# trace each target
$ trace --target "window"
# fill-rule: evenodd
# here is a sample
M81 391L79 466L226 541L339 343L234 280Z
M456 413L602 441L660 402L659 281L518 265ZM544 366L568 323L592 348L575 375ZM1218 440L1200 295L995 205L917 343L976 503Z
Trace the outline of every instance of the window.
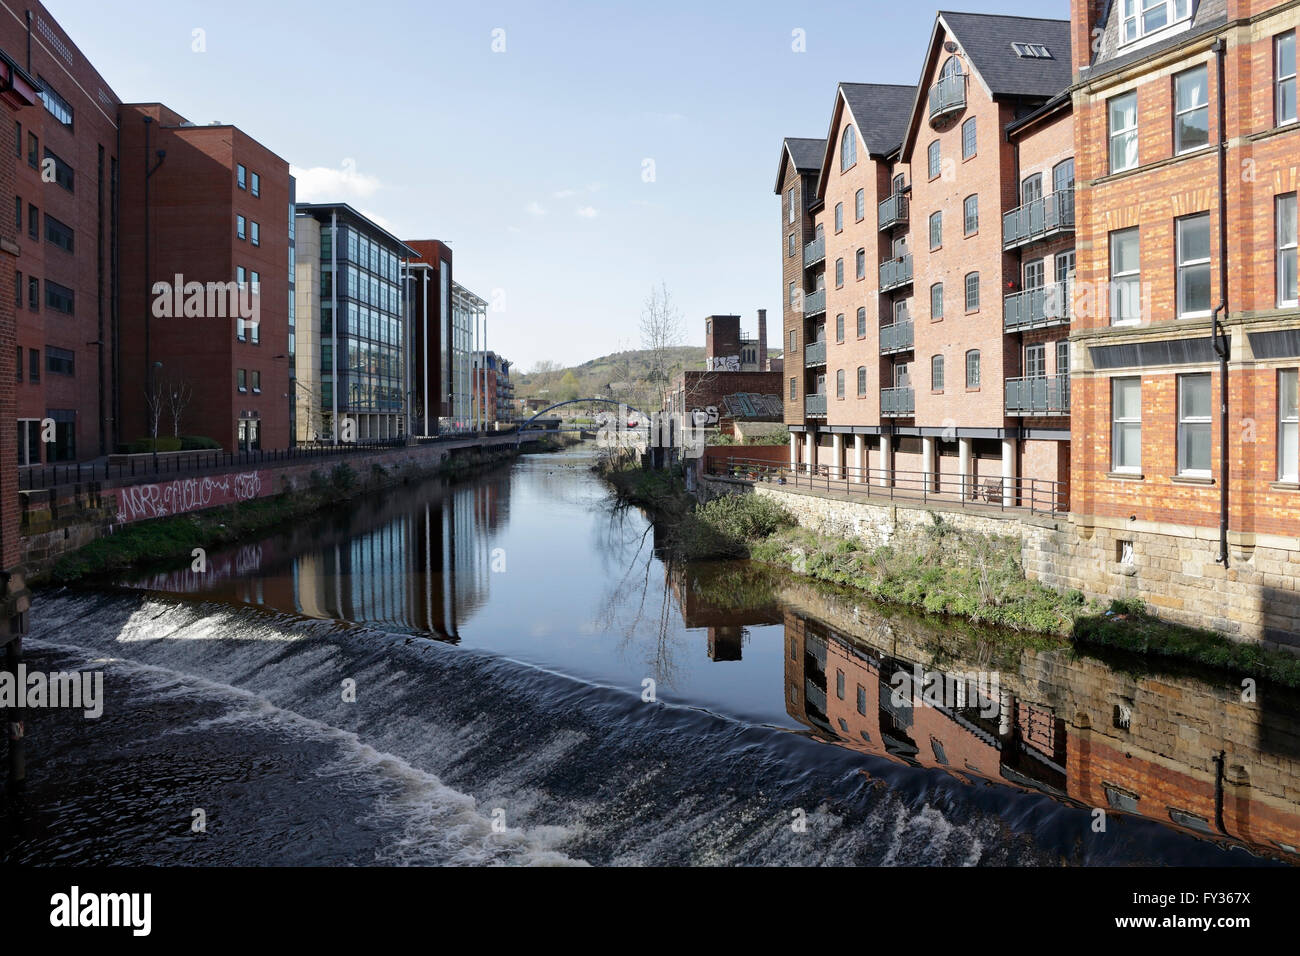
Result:
M945 386L944 383L944 359L942 355L934 355L931 359L931 387L933 391L943 391Z
M46 279L45 284L45 303L47 307L61 313L69 315L74 314L74 295L73 290Z
M69 192L74 192L74 172L70 166L50 150L46 148L43 153L46 161L52 163L54 171L54 182Z
M15 271L15 300L14 304L16 310L22 307L23 286L23 277L21 271Z
M943 318L943 283L936 283L931 286L930 292L931 306L931 320Z
M866 690L861 684L857 685L856 702L857 712L863 716L867 715L867 701Z
M1122 0L1123 5L1121 43L1128 43L1176 23L1189 19L1191 15L1191 0Z
M72 228L46 213L45 219L46 235L46 240L70 253L73 252L74 242L74 234Z
M1205 64L1175 76L1175 153L1183 153L1208 145L1209 140L1208 70Z
M789 397L792 402L797 399L797 387L795 378L791 378L789 381Z
M865 193L864 189L857 189L855 196L855 220L859 222L863 221L865 214Z
M845 318L843 314L837 314L835 323L836 337L836 342L841 344L844 340L845 322Z
M836 392L837 398L842 399L845 397L845 372L842 368L836 371Z
M835 268L835 283L837 288L842 287L844 279L843 258L836 259Z
M977 149L977 123L975 117L971 117L962 124L962 151L963 159L968 159L976 155Z
M1299 304L1297 286L1297 193L1277 197L1276 204L1277 259L1277 295L1279 307L1294 307Z
M241 368L237 370L237 390L242 393L247 392L247 374L246 370Z
M1279 369L1278 381L1279 434L1278 439L1278 480L1290 482L1300 482L1300 395L1297 390L1300 385L1300 369Z
M980 354L979 350L971 350L966 353L966 386L968 389L979 388L981 379Z
M794 233L790 233L788 236L788 257L792 257L795 255L796 247L796 238Z
M46 371L52 374L71 376L75 375L75 356L73 352L68 350L46 346Z
M246 269L242 266L236 266L236 280L241 289L246 280Z
M1052 171L1053 185L1054 191L1058 193L1073 189L1075 182L1074 160L1072 158L1063 161L1055 166Z
M1137 95L1135 91L1112 98L1108 103L1110 159L1110 172L1115 173L1134 168L1138 162Z
M842 173L856 164L856 136L852 125L846 127L842 136L840 164Z
M789 350L792 354L797 349L797 335L796 331L792 329L789 333Z
M39 168L39 141L37 135L29 131L28 136L28 164L34 169Z
M929 238L931 250L937 249L942 246L942 211L935 211L929 218Z
M247 174L245 166L240 163L237 167L237 185L240 190L246 189L246 182Z
M1046 376L1046 345L1041 343L1025 346L1025 358L1024 369L1026 377L1035 378L1041 378Z
M1297 121L1297 81L1296 42L1297 32L1293 31L1275 37L1274 46L1275 72L1275 124L1280 125Z
M856 279L863 280L866 276L866 266L865 249L860 248L856 253L855 257L856 265Z
M1210 315L1211 307L1210 215L1206 213L1177 219L1177 314L1180 318Z
M1013 42L1011 46L1018 57L1025 58L1052 59L1053 57L1048 47L1042 44L1038 43Z
M242 240L246 238L246 218L242 215L237 215L237 227L236 231L237 237Z
M20 196L15 196L15 229L21 232L22 226L23 202Z
M965 311L972 312L978 311L980 304L980 277L978 271L965 275Z
M255 220L250 223L250 241L255 246L260 246L260 226Z
M255 197L260 197L260 175L255 172L251 174L251 194Z
M857 393L860 398L867 394L867 372L865 367L860 366L857 370Z
M1070 369L1069 352L1070 345L1068 340L1061 340L1056 343L1056 361L1055 372L1059 375L1067 375Z
M1141 319L1140 304L1140 240L1139 231L1137 227L1111 233L1111 325L1137 324Z
M32 384L40 382L41 372L40 351L37 349L29 349L29 380Z
M939 177L941 173L941 148L939 140L935 140L929 145L927 153L928 163L928 179L933 180Z
M1211 474L1211 375L1206 373L1178 375L1178 431L1177 435L1178 471L1180 475L1207 477Z
M30 309L34 311L38 311L40 306L40 286L39 279L33 277L29 277L28 282L28 304Z
M23 381L23 349L20 345L16 350L17 354L16 367L16 381L20 383Z
M251 373L251 380L252 392L256 394L261 393L261 385L260 370L253 370Z
M1112 378L1112 468L1113 472L1138 473L1141 467L1141 381L1139 377Z
M908 299L898 299L893 302L893 313L895 322L905 322L910 320L908 309Z
M797 305L797 296L798 295L795 283L789 283L789 303L792 309Z
M15 132L16 154L16 158L22 159L23 138L22 137L22 126L20 121L15 121Z
M28 234L31 239L35 240L39 239L39 210L35 205L29 203L28 208L28 215L29 219L28 226Z
M894 387L901 388L909 388L911 384L910 381L910 375L909 364L905 362L894 363L893 369Z
M46 79L42 76L38 76L39 83L44 89L39 95L47 111L66 128L71 129L73 125L73 108L58 93L53 90Z
M1025 178L1021 184L1021 200L1022 205L1027 205L1042 198L1043 193L1042 180L1042 173L1037 173Z
M866 335L866 310L863 306L857 309L856 318L856 334L858 338L864 338Z
M834 229L837 233L843 230L843 203L837 203L834 209Z
M964 201L964 215L963 219L964 235L969 236L978 232L979 226L978 195L973 195L968 197Z

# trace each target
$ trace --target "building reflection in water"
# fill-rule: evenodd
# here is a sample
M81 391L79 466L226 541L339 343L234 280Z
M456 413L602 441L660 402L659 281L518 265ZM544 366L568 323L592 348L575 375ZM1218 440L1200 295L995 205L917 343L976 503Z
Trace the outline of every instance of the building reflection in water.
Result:
M825 740L892 761L943 771L965 780L988 780L1043 793L1082 808L1137 815L1224 845L1241 845L1262 856L1299 863L1300 723L1294 694L1262 689L1261 698L1274 698L1271 707L1241 700L1241 685L1216 686L1197 677L1135 676L1114 670L1101 661L1060 651L1022 651L993 672L976 640L955 655L953 635L917 618L872 618L871 610L838 607L822 598L834 626L803 611L785 610L784 696L787 713ZM943 647L943 664L935 664L934 647Z
M210 555L204 573L188 569L155 575L138 582L137 586L219 600L253 604L321 619L340 619L396 631L421 633L458 643L460 625L487 601L492 558L492 536L507 516L508 475L461 485L424 484L399 489L381 499L364 498L347 512L325 517L261 542Z

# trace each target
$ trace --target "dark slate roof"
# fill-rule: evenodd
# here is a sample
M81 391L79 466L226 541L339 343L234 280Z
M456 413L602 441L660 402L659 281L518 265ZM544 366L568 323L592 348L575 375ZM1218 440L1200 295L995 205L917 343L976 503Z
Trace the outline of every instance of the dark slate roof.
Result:
M939 15L950 29L993 95L1051 97L1071 85L1071 23L1067 20L1062 20L942 11ZM1052 55L1051 59L1022 58L1010 47L1013 42L1039 43L1047 46Z
M1227 0L1198 0L1188 29L1175 31L1152 43L1127 49L1120 46L1120 4L1111 0L1103 15L1102 34L1092 61L1090 77L1100 76L1168 48L1216 31L1227 22Z
M903 140L916 94L916 86L874 84L840 83L839 87L858 127L858 132L870 156L884 156L895 150Z
M822 139L787 137L783 141L774 192L779 195L782 189L786 166L787 156L792 160L797 171L801 173L819 173L825 149L826 140Z

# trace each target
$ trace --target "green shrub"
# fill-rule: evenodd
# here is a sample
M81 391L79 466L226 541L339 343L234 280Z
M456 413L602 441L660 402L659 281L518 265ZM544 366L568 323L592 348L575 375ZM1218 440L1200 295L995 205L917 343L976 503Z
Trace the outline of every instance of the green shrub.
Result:
M333 468L330 475L330 483L334 489L340 492L348 492L355 488L357 481L357 474L347 463L340 463Z
M217 440L204 436L180 436L181 450L222 450L222 445Z
M158 452L174 452L182 449L182 439L172 436L160 436L155 440L147 437L138 439L128 445L128 452L132 454L140 454Z

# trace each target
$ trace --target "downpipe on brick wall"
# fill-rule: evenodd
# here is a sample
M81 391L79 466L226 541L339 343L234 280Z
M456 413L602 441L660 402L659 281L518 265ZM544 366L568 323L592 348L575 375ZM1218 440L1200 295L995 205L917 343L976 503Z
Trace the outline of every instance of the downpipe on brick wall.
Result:
M1229 429L1228 425L1230 344L1223 321L1228 309L1227 220L1226 194L1227 183L1226 152L1227 147L1226 132L1225 62L1226 39L1220 35L1212 47L1216 57L1218 130L1217 158L1218 166L1219 284L1219 302L1213 311L1213 346L1219 359L1220 373L1220 476L1219 554L1215 561L1226 569L1229 565L1228 542L1229 514Z

